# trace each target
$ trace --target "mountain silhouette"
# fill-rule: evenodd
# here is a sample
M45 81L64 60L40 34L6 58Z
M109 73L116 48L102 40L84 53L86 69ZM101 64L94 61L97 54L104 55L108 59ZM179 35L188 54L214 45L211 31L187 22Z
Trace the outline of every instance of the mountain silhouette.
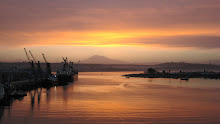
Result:
M128 64L130 63L118 60L112 59L102 56L98 55L95 55L91 57L82 61L81 62L81 63L88 64Z

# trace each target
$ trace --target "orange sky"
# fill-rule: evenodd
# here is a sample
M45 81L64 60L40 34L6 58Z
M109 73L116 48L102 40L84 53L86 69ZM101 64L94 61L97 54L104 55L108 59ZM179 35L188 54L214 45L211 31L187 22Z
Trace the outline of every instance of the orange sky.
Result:
M152 0L145 1L129 0L75 0L71 1L65 0L41 0L37 1L31 0L28 1L24 0L19 1L13 0L8 1L0 1L0 48L0 61L26 61L25 55L22 49L25 47L35 52L37 57L43 52L50 57L52 62L59 62L62 56L68 56L76 60L81 60L97 54L116 59L138 63L146 63L171 61L206 62L214 60L219 60L220 56L218 53L220 49L220 16L218 13L220 10L220 2L217 0Z

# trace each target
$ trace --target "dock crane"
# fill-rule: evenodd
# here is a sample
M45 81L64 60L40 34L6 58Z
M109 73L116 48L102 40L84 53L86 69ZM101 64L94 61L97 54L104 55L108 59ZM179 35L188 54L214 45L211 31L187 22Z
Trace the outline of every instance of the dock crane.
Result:
M40 62L38 60L38 63L31 52L30 50L29 52L33 59L39 70L40 68Z
M46 59L45 55L42 53L43 58L47 66L46 69L48 74L51 74L51 65L50 64Z
M46 64L47 63L48 63L44 54L42 53L43 58Z
M32 53L31 52L30 50L29 52L30 54L33 59L33 60L35 63L36 65L37 63Z
M34 69L34 65L32 59L31 61L26 50L26 48L24 48L25 53L29 62L30 66L31 64L32 69Z

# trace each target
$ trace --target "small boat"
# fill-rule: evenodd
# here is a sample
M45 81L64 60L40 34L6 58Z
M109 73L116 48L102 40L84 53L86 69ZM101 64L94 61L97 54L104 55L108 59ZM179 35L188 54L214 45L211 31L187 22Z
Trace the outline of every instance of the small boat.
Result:
M50 75L48 78L49 81L56 82L57 80L56 75Z
M190 80L187 78L181 78L181 80Z
M24 91L20 90L18 91L14 90L10 95L14 97L20 97L27 96L27 92L26 94Z

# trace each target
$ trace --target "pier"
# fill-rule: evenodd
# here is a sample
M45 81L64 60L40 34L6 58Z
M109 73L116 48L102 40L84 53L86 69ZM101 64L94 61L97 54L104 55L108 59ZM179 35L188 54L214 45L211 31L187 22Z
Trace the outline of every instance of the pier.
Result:
M55 85L55 80L52 80L55 78L53 74L51 72L51 67L49 61L48 63L44 54L42 54L44 60L46 64L46 67L44 68L41 67L41 63L35 59L33 54L32 54L30 50L29 52L32 58L32 61L30 58L25 48L24 49L25 53L29 62L25 64L29 64L31 66L24 68L20 68L16 67L6 68L0 70L0 83L2 83L2 89L6 92L2 92L1 96L2 95L9 96L14 93L19 92L27 91L35 89L41 87L50 87Z

